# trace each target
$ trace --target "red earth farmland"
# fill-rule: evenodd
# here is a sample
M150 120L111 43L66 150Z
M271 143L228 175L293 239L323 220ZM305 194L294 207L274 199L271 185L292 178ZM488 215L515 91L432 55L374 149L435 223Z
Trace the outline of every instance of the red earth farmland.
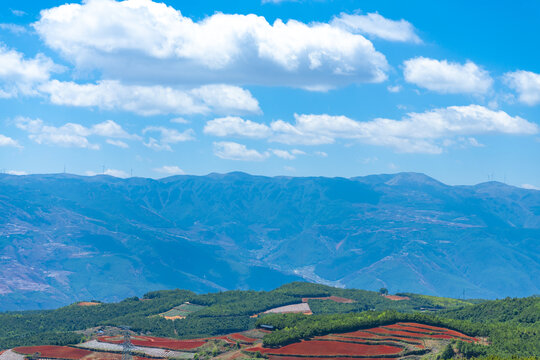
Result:
M247 352L259 352L269 356L269 360L301 360L314 359L323 357L332 360L352 358L393 358L406 355L425 348L424 339L458 339L468 341L475 341L475 339L456 331L438 327L430 327L420 328L421 324L409 323L398 323L392 325L377 327L346 333L330 334L276 348L265 348L260 345L247 349Z
M39 353L41 358L77 360L121 360L123 354L102 352L95 352L82 349L63 346L53 346L46 345L44 346L31 346L14 348L13 351L23 355L31 355ZM133 360L151 360L147 358L134 356Z
M235 333L228 335L228 337L233 340L237 340L240 342L249 343L253 343L258 339L250 338L248 337L238 333Z
M150 347L160 348L174 350L192 350L198 348L206 343L206 339L180 340L173 339L145 336L135 336L131 338L132 344L137 346ZM103 342L118 344L123 344L123 337L115 337L103 336L98 338L98 341Z
M381 356L398 354L404 350L400 347L387 345L373 345L335 341L309 340L291 344L277 349L257 348L248 349L247 351L259 351L264 354L280 355L307 356L349 356L353 355L366 356Z
M44 346L34 346L22 347L14 348L13 351L25 355L31 355L39 352L41 357L51 358L70 359L77 360L82 358L88 355L92 354L92 351L69 347L63 346L50 346L46 345Z

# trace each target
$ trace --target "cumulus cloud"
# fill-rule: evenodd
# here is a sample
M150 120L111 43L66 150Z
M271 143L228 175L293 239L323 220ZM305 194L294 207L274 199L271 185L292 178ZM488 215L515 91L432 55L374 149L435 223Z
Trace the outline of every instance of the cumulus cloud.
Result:
M473 136L483 134L537 134L539 130L538 126L518 116L513 117L502 111L495 111L479 105L455 106L427 111L423 113L410 113L401 120L379 118L369 121L357 121L344 116L295 114L295 124L279 120L272 122L268 128L272 132L268 139L272 142L277 142L292 145L308 145L331 144L340 139L355 140L369 144L392 147L400 152L417 153L441 153L444 147L450 146L453 142L448 140L455 137L461 145L482 146ZM236 133L230 131L222 136L232 136L246 133L241 129L235 129Z
M220 158L229 160L250 161L260 161L264 160L269 157L270 154L267 152L261 153L256 150L252 149L248 149L245 145L233 142L214 142L214 154Z
M519 101L527 105L533 106L540 103L540 74L527 71L520 70L518 71L506 73L503 78L506 84L511 88L517 92Z
M306 24L295 20L284 22L278 18L272 25L263 16L216 13L197 22L172 7L149 0L88 0L80 4L67 4L42 11L40 19L32 25L47 45L56 50L80 69L96 69L103 73L105 78L147 82L197 84L228 83L290 86L322 90L353 83L380 82L385 80L388 64L384 55L376 51L372 43L360 34L355 34L339 26L323 23Z
M245 120L239 117L227 116L229 117L217 118L207 122L204 128L204 133L216 136L237 136L255 138L264 138L270 136L272 132L268 126L254 122L250 120Z
M129 148L129 145L123 141L119 140L107 139L106 142L111 145L122 148L126 149Z
M284 2L295 2L300 0L262 0L261 3L264 4L268 3L277 4Z
M409 22L403 19L398 21L385 18L377 13L369 13L365 15L361 15L341 13L340 16L333 19L332 25L341 27L353 33L357 33L389 41L404 42L421 43L421 40L416 33L413 25Z
M23 26L15 24L9 23L0 23L0 30L3 30L8 31L16 35L20 35L27 32L27 29Z
M161 173L169 175L182 175L186 173L179 167L177 166L161 166L163 167L153 169L156 172Z
M171 144L177 144L175 143L190 141L195 139L193 129L188 129L182 132L175 129L168 128L157 126L150 126L143 129L143 134L155 133L159 134L159 140L153 137L149 137L147 141L143 143L145 146L154 150L159 151L165 150L168 151L172 151Z
M397 93L401 91L402 87L399 85L395 85L393 86L389 86L388 85L387 90L392 93Z
M283 159L288 160L292 160L296 159L296 156L299 155L306 154L302 151L298 150L293 150L290 152L286 150L278 149L269 149L270 152L276 156Z
M10 9L13 15L20 17L25 16L27 13L21 10L14 9Z
M472 62L468 61L464 64L433 59L422 57L418 57L404 61L404 76L406 81L435 92L453 94L463 93L468 94L486 94L491 88L493 81L488 72L482 69Z
M19 143L15 140L10 137L0 134L0 147L21 147Z
M162 86L148 86L126 85L114 80L103 80L93 84L80 84L73 82L62 82L55 79L40 86L39 90L48 95L52 103L59 105L65 105L81 107L95 107L107 110L122 110L148 116L162 114L195 114L218 113L244 113L260 111L258 101L252 96L250 92L239 87L227 85L207 85L189 90L183 90Z
M23 54L13 50L11 50L0 44L0 98L11 98L20 95L37 95L36 86L48 80L52 72L59 71L61 68L54 64L52 60L41 54L36 55L34 58L25 58Z
M129 178L130 176L128 173L122 170L114 169L106 169L104 172L100 173L95 172L91 171L86 171L85 175L90 176L103 175L107 175L119 178Z
M91 143L87 137L98 136L111 138L138 139L138 135L132 135L128 133L119 125L111 120L96 124L91 127L86 127L80 124L74 123L67 123L59 127L47 125L40 119L33 119L20 117L15 120L16 127L29 133L29 138L39 144L55 145L65 147L69 147L86 148L96 150L100 148L99 144Z
M28 173L24 171L14 170L10 170L6 171L6 174L19 176L28 175Z

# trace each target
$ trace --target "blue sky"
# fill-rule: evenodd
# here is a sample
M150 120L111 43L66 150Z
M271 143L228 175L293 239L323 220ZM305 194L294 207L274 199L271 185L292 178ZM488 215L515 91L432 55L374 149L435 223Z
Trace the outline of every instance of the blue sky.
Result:
M163 3L146 0L89 0L84 2L4 0L0 13L0 170L15 174L67 172L90 175L104 172L116 176L166 177L170 175L238 171L267 175L313 176L350 176L407 171L423 172L449 184L472 184L492 179L530 188L540 188L540 50L538 43L540 4L531 1L497 2L434 1L203 1L167 1Z

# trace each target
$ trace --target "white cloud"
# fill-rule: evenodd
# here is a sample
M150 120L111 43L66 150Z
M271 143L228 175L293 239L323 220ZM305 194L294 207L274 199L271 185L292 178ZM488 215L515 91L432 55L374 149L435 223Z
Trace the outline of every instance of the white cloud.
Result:
M252 149L248 149L245 145L233 142L214 142L214 154L219 157L223 159L233 160L248 161L260 161L264 160L269 157L269 152L261 153L256 150Z
M460 93L475 94L486 94L491 88L493 81L488 72L482 69L472 62L468 61L464 64L461 64L445 60L439 61L439 60L422 57L418 57L404 61L404 76L406 81L435 92L454 94Z
M401 120L396 120L380 118L369 121L357 121L344 116L320 115L301 115L295 114L295 124L280 120L275 121L270 124L272 134L268 137L268 141L283 143L291 145L307 145L330 144L340 139L353 140L369 144L392 147L400 152L417 153L441 153L443 148L455 143L451 139L455 137L461 145L482 146L473 136L483 134L508 134L512 135L525 134L536 134L540 131L537 125L517 116L513 117L502 111L495 111L479 105L455 106L427 111L423 113L410 113ZM235 135L234 131L228 131L226 136Z
M287 160L293 160L297 157L295 155L288 151L279 149L270 149L269 151L278 157Z
M392 93L397 93L401 91L402 87L399 85L395 85L393 86L389 86L388 85L387 90Z
M15 24L9 23L0 23L0 29L8 31L16 35L20 35L27 32L27 29L23 26Z
M64 147L72 147L85 148L97 150L101 147L98 144L92 143L87 138L91 136L97 136L113 138L134 139L140 138L135 135L130 135L117 124L111 120L96 124L89 128L77 123L67 123L59 127L47 125L40 119L33 119L20 117L15 120L16 127L29 133L29 138L39 144L57 145Z
M118 124L111 120L106 121L93 125L90 130L91 134L106 137L114 138L133 139L139 139L138 135L132 135L127 132Z
M163 167L153 169L156 172L161 173L169 175L182 175L186 173L179 167L177 166L161 166Z
M300 0L262 0L261 3L264 4L268 3L277 4L285 2L295 2Z
M227 116L229 117L217 118L207 122L204 128L204 133L216 136L237 136L255 138L264 138L270 136L272 132L268 126L254 122L250 120L245 120L239 117Z
M281 85L315 89L327 89L352 83L379 82L385 80L388 64L384 55L376 51L372 43L361 35L352 33L340 27L324 23L307 24L293 20L284 22L278 18L272 25L262 16L217 13L196 22L168 5L147 0L88 0L80 4L68 4L42 11L40 20L32 25L47 45L56 50L80 69L97 69L107 78L123 80L176 84L181 83L201 84L220 83Z
M27 14L27 13L21 10L14 9L10 9L13 15L20 17L21 17Z
M540 103L540 74L521 70L519 71L511 72L504 74L504 80L507 85L518 93L518 100L523 103L532 106Z
M129 145L126 143L120 140L117 140L107 139L106 142L111 145L122 148L126 149L129 148Z
M260 112L259 106L257 101L249 91L231 85L208 85L189 90L182 90L174 88L161 86L148 86L124 85L118 81L108 80L103 80L93 84L79 84L72 82L62 82L55 79L40 86L40 91L49 95L51 102L58 105L65 105L83 107L96 107L107 110L120 110L132 112L143 115L172 114L237 113Z
M21 147L19 143L15 140L10 137L0 134L0 147L16 147L20 148Z
M159 140L153 137L150 137L147 142L143 142L145 146L157 151L161 151L164 150L168 151L172 151L171 144L182 142L190 141L195 139L193 129L188 129L180 133L179 130L156 126L150 126L143 129L143 134L154 133L158 133L160 136Z
M128 178L131 176L126 172L121 170L115 169L106 169L104 173L99 173L91 171L87 171L84 173L88 176L105 175L107 175L119 178Z
M365 35L390 41L401 42L421 43L421 40L415 32L414 26L406 20L402 19L398 21L388 19L377 13L369 13L366 15L354 15L343 13L340 16L333 19L332 25L341 27L353 33L359 33Z
M329 156L328 155L326 152L320 151L315 151L314 155L315 154L317 156L325 158Z
M173 123L184 124L188 124L189 122L189 121L181 117L177 117L170 120Z
M520 186L522 187L522 188L530 190L536 190L540 191L540 187L534 185L528 184L524 184Z
M26 175L28 175L28 173L24 171L13 170L10 170L6 171L6 174L13 175L21 176Z
M0 98L11 98L20 95L37 95L35 87L39 84L48 80L52 72L61 70L52 60L41 54L36 55L34 58L27 59L20 53L14 50L10 50L0 44Z

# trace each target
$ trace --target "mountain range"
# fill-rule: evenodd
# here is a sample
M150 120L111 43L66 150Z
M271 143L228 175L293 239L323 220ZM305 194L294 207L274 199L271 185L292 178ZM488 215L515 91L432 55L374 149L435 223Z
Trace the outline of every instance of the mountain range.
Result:
M489 298L532 295L540 292L540 191L518 188L494 181L471 186L449 186L423 174L405 173L348 178L302 177L265 177L236 172L201 176L177 176L160 179L135 178L123 179L102 175L89 177L66 174L16 176L0 174L0 311L57 307L79 300L116 301L157 289L185 288L200 292L240 289L267 290L291 281L302 279L329 285L374 290L385 287L394 293L413 292L450 297Z

